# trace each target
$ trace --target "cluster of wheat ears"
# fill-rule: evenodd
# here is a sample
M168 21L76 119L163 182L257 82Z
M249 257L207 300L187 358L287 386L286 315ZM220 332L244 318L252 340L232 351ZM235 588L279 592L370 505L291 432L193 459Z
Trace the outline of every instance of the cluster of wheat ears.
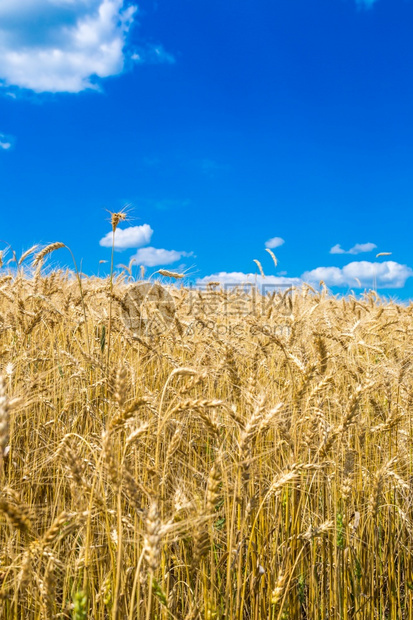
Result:
M306 286L264 296L249 288L225 290L215 284L200 292L163 278L176 312L165 321L161 311L155 328L132 332L123 321L125 292L132 286L126 275L104 279L80 277L67 272L41 270L45 256L64 244L54 244L35 254L30 276L23 268L28 252L0 281L0 617L7 619L221 619L413 618L412 405L412 307L379 298L374 292L340 299Z

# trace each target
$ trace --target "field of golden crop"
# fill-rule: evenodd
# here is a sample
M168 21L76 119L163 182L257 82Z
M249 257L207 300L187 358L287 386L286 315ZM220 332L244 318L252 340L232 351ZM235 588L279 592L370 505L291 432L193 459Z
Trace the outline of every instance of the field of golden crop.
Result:
M412 359L413 307L382 300L374 293L341 299L305 287L264 296L252 289L225 290L215 285L198 292L162 276L154 290L159 299L141 299L128 324L132 290L143 285L121 276L114 280L83 277L82 284L71 273L40 271L42 256L33 277L18 270L0 277L0 615L1 619L194 619L413 619L413 390Z

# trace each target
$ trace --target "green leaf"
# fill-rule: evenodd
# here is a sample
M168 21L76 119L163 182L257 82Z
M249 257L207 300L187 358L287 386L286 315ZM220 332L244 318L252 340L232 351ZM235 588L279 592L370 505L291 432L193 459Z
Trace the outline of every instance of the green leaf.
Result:
M153 579L152 588L153 593L164 606L167 607L167 600L166 596L159 583L156 579Z

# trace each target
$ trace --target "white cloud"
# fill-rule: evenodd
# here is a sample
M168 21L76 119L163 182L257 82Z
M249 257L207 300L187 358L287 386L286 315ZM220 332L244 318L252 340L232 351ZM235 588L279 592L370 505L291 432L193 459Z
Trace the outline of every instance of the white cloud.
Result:
M148 224L145 224L140 226L133 226L123 229L117 228L115 232L115 248L121 250L131 248L136 248L148 244L152 238L153 230ZM104 247L112 247L112 232L108 232L100 241L99 244Z
M280 237L273 237L265 242L265 247L271 249L273 249L279 247L285 243L284 239Z
M150 267L168 265L176 262L182 258L192 256L192 253L189 253L181 251L160 249L152 247L146 247L138 250L136 254L132 257L138 265L142 265Z
M98 79L120 74L129 60L133 63L133 50L127 51L128 34L136 19L137 6L127 4L126 0L0 0L0 84L7 87L14 86L39 92L65 92L76 93L86 89L98 89ZM147 48L143 61L171 62L172 57L160 46Z
M330 254L345 254L356 255L361 253L370 252L378 247L373 243L365 243L363 244L355 244L351 249L347 250L342 249L340 244L337 244L330 249Z
M299 287L305 282L317 285L322 280L329 286L357 288L371 288L375 286L379 288L402 288L409 277L413 277L413 270L409 267L393 261L380 262L355 261L341 268L335 267L319 267L313 270L305 272L301 277L269 276L264 277L251 273L247 274L242 272L219 272L197 279L196 284L203 287L210 282L218 282L227 288L246 285L255 285L261 287L264 291L273 288L284 289L291 286Z
M359 261L353 261L342 268L334 267L319 267L313 270L305 272L302 276L303 281L313 283L317 283L322 279L328 286L338 286L342 287L347 286L354 288L365 287L370 288L374 285L380 288L402 288L408 278L413 276L413 271L410 267L398 263L394 261L377 262Z
M10 136L6 136L5 134L0 133L0 149L2 150L6 150L6 151L11 149L13 145L13 140Z
M333 254L344 254L347 252L343 249L342 249L340 244L336 244L330 249L330 253Z
M205 285L211 282L218 282L227 287L252 284L262 286L285 288L293 285L298 286L302 285L302 280L299 278L275 276L266 276L264 279L261 275L257 275L252 273L248 274L240 272L219 272L214 274L197 279L197 285Z

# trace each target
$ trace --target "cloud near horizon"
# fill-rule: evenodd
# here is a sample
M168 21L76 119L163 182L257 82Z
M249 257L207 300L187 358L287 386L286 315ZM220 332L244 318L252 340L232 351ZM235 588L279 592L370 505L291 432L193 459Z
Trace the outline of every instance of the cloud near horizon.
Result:
M334 267L320 267L306 272L302 275L302 279L307 282L317 284L322 280L329 286L360 288L370 288L374 286L378 288L402 288L405 284L407 279L413 276L413 271L410 267L398 263L394 261L376 262L362 261L355 261L346 265L342 268Z
M0 0L0 85L31 90L38 93L47 92L55 93L60 92L77 93L87 89L99 90L98 79L121 74L130 60L130 66L135 62L172 62L172 56L166 53L161 46L151 46L138 53L127 49L128 34L134 24L138 10L137 5L129 5L123 0Z
M188 257L193 256L193 252L189 252L162 249L151 247L146 247L138 250L136 254L130 258L135 260L135 264L151 267L167 265L177 262L183 257Z
M218 282L228 287L250 284L255 284L262 287L286 288L290 286L300 286L305 282L318 286L320 281L324 281L326 285L331 287L370 288L375 287L384 289L401 288L405 285L407 279L413 276L413 270L409 267L393 261L380 262L354 261L341 268L337 267L320 267L305 272L299 277L271 276L264 277L251 273L247 274L242 272L219 272L197 279L197 285L206 285L210 282Z
M356 255L361 253L370 252L377 248L377 245L373 243L364 243L362 244L356 244L348 250L343 249L340 244L337 244L330 249L330 254L345 254Z
M210 282L218 282L227 287L233 287L243 285L255 285L279 288L286 288L294 285L298 286L302 284L302 280L299 278L279 276L267 276L263 278L262 276L252 273L246 274L242 272L219 272L214 274L206 276L202 278L198 278L196 282L197 285L206 285Z
M114 245L115 249L121 250L133 248L138 248L147 244L150 243L154 231L147 223L139 226L133 226L123 229L117 228L115 232L115 240ZM99 242L100 246L105 247L112 247L112 232L108 232Z

